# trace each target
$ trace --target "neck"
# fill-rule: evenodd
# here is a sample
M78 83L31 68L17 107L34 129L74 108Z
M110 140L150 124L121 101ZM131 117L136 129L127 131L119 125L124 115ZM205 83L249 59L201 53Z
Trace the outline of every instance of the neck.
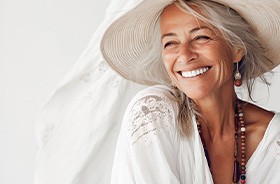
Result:
M234 121L235 113L234 111L236 96L234 92L234 89L231 90L225 91L221 93L216 93L204 99L198 100L194 100L194 101L199 108L200 114L201 112L201 117L200 122L203 128L202 131L204 135L208 135L209 137L209 141L222 140L224 136L229 135L230 132L234 131Z

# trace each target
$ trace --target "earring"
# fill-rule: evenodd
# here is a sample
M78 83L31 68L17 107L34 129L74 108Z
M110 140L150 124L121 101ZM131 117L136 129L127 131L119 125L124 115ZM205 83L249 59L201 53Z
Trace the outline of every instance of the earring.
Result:
M235 81L234 82L235 86L239 87L240 86L242 85L242 77L240 71L239 73L239 69L238 62L236 64L236 73L234 75Z

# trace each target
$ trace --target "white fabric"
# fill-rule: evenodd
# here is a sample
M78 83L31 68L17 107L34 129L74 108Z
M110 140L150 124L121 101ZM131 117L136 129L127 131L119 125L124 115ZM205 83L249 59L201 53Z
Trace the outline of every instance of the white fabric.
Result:
M203 147L194 120L193 127L194 133L188 138L181 136L176 124L176 118L178 110L176 101L172 97L172 90L162 86L156 86L144 90L140 92L133 98L126 111L117 144L111 180L111 184L209 184L213 183L212 178L204 153ZM271 121L262 140L254 153L247 163L247 184L280 184L280 114L276 114Z
M131 8L133 4L140 0L114 0L107 10L106 17L98 29L94 34L90 42L88 47L79 59L73 68L61 82L43 108L38 118L36 130L37 138L39 145L39 150L36 161L35 180L34 184L108 184L111 180L111 170L114 160L114 155L117 138L119 134L122 118L128 103L137 92L144 87L125 80L108 68L101 55L99 48L100 39L105 29L112 21ZM183 156L181 154L176 155L176 164L169 169L174 173L171 175L157 175L160 177L169 179L162 182L177 183L200 183L212 177L204 174L208 172L202 156L203 152L198 146L195 150L183 150L184 153L190 153L188 160L192 161L195 165L187 165L177 160ZM122 160L115 159L114 174L115 181L123 176L132 176L124 173L131 174L135 170L128 171L127 164L123 168L123 175L121 171L119 177L116 176L116 169L121 168L120 161ZM176 110L174 103L167 98L163 98L168 105L172 104L172 108L166 105L167 110L173 111L165 121L171 119L174 124L174 114ZM171 128L174 138L179 139L177 131L173 123L165 128L166 131ZM155 145L150 141L157 138L144 140L145 135L133 145L138 145L141 141L144 144ZM166 153L166 166L170 165L174 159L171 153ZM190 176L200 176L195 178L185 176L184 170L178 171L178 167L191 171ZM172 147L176 146L164 144L154 148L154 151L160 151L161 146ZM152 180L155 173L149 172L149 163L145 166ZM193 137L191 143L200 144L200 139ZM120 144L119 142L116 158L125 159L120 157ZM164 132L158 129L155 133L165 136ZM196 165L203 165L204 163L205 169L201 170ZM128 180L121 183L133 183L129 177ZM163 167L159 169L167 170L170 167ZM185 139L183 145L190 144ZM124 163L134 163L126 159ZM158 169L156 165L150 169ZM168 136L166 136L164 141L168 141ZM179 150L186 149L186 145ZM192 156L193 152L198 153ZM149 138L152 134L147 134ZM141 176L139 172L138 178Z
M99 43L103 32L110 23L122 13L126 11L126 4L129 0L114 0L107 10L106 17L94 35L88 47L71 71L67 75L57 88L40 113L38 118L36 130L37 138L39 145L39 150L36 161L35 180L34 184L105 184L110 183L111 168L113 161L115 147L124 111L132 97L144 87L128 81L122 78L110 69L104 61L99 50Z

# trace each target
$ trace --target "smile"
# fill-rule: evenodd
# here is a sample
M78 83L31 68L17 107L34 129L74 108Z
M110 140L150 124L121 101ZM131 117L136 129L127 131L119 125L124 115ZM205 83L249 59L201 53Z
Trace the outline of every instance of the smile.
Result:
M195 70L189 71L181 71L181 75L186 78L188 78L195 77L204 73L210 69L210 67L208 66L206 67L200 68Z

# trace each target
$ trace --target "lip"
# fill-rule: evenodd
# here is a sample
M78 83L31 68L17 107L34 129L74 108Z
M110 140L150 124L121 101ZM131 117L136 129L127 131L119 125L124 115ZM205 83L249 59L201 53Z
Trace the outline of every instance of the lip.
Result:
M199 67L195 69L187 70L178 71L177 73L184 78L191 78L199 76L204 74L211 69L211 66L202 66L204 67Z

